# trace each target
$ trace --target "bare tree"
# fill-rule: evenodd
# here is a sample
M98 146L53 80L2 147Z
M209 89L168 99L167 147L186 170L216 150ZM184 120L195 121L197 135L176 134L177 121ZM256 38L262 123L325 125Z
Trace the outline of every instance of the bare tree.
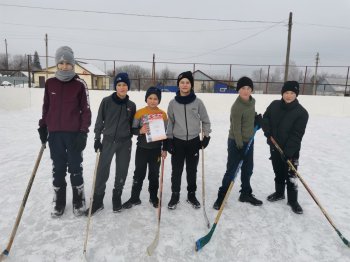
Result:
M176 74L177 73L173 72L166 67L165 69L161 70L159 74L156 74L157 78L158 80L159 78L159 83L164 86L169 85L170 82L174 82L174 79L176 79Z
M115 69L116 74L120 73L121 72L127 72L131 81L131 89L134 90L146 90L152 83L151 75L151 71L138 65L123 65L125 66L120 66ZM108 70L107 73L110 77L114 79L115 75L114 76L113 70Z

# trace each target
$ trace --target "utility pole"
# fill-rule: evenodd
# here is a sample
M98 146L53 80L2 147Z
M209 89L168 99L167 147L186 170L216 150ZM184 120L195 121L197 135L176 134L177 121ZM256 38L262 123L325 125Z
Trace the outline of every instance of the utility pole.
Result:
M155 69L155 54L153 54L152 70L152 78L153 86L156 86L156 82Z
M291 39L292 23L292 12L290 12L289 15L288 32L287 50L286 54L285 71L284 77L284 81L287 81L288 79L289 64L290 50Z
M313 95L316 95L316 89L317 77L317 73L319 61L320 60L319 58L319 54L317 51L316 58L316 62L315 73L313 81Z
M46 81L48 78L48 37L46 32L45 36L45 40L46 52Z
M31 84L32 81L31 76L31 62L30 64L31 58L30 60L31 56L32 55L27 55L27 62L28 78L28 86L30 89L32 85Z
M262 82L261 84L262 78L262 68L260 68L259 77L259 90L260 88L263 94L262 86L261 88Z
M4 69L8 70L9 69L8 66L9 66L8 59L7 42L7 39L5 39L5 43L6 57L6 68ZM6 73L7 75L7 72Z

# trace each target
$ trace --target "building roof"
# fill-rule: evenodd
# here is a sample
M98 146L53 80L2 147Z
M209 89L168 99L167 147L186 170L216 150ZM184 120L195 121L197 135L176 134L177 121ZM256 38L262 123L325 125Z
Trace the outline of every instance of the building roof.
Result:
M214 79L206 74L200 70L196 70L193 74L194 81L195 80L206 80L215 81Z
M325 78L325 79L319 82L317 88L317 89L322 90L325 88L326 89L330 91L340 92L344 92L346 84L346 79L344 78ZM348 89L350 85L350 82L348 82Z
M76 61L76 65L77 64L83 68L91 73L91 74L99 76L106 76L106 74L95 66L91 64L79 61Z
M97 76L107 76L106 74L95 66L91 64L80 61L76 61L76 64L87 71L91 74ZM47 68L49 69L56 68L56 64L55 66L51 66ZM44 69L40 72L45 72L45 69Z

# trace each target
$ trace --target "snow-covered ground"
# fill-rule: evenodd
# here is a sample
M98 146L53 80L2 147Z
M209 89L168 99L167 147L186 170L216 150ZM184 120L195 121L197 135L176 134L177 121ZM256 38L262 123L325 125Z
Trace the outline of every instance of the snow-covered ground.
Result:
M154 239L157 226L157 212L148 201L148 183L146 179L141 196L142 204L117 214L112 212L111 195L115 170L113 161L104 203L106 208L99 214L92 217L90 236L87 248L87 257L89 261L307 261L350 261L350 249L345 246L303 186L299 183L299 201L304 210L303 216L294 214L284 200L272 204L265 199L274 189L273 173L264 136L260 130L255 138L255 165L252 183L254 194L265 202L260 208L238 201L240 182L238 177L211 241L199 252L195 252L195 241L209 232L204 223L203 209L195 210L186 202L186 175L183 175L181 201L176 210L166 209L171 194L170 185L171 166L169 157L165 163L162 218L159 244L152 257L147 256L146 248ZM299 171L302 176L343 235L350 239L349 209L350 189L349 173L350 167L350 135L350 117L348 112L335 117L331 111L338 107L325 98L321 107L329 106L329 114L312 114L315 108L305 106L311 113L302 147ZM48 149L45 149L16 237L7 261L80 261L83 250L87 218L83 217L77 218L72 215L71 190L68 190L66 212L61 219L51 219L50 214L52 197L51 178L51 162ZM40 110L41 89L39 95L27 90L17 91L30 93L31 102L22 101L25 106L0 110L0 251L6 248L10 234L40 147L40 143L36 128L41 114ZM229 125L229 112L236 95L199 95L206 104L212 123L212 137L209 147L205 150L206 210L212 224L218 212L212 208L226 165L226 142ZM95 158L93 147L93 133L89 134L87 148L84 152L84 170L86 197L90 197ZM136 147L134 142L129 172L122 197L123 202L129 199L134 168L134 154ZM93 127L101 97L106 96L111 92L90 92L93 115ZM261 113L271 100L277 97L257 95L257 110ZM130 97L140 107L144 105L144 92L130 92ZM201 161L198 167L197 196L201 201ZM173 94L164 94L160 108L165 109ZM0 93L18 104L22 96ZM301 101L311 100L310 97L300 97ZM33 96L40 96L38 100L33 104Z

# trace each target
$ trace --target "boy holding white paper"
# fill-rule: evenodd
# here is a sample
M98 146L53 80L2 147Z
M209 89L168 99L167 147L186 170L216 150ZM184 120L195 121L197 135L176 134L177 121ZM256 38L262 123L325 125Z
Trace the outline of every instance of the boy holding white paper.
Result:
M135 158L135 169L133 178L133 182L131 194L131 198L122 205L124 209L128 209L135 205L141 205L140 194L146 174L147 166L149 171L148 175L149 183L150 203L156 208L158 207L158 203L159 173L161 157L166 158L168 152L162 149L163 140L166 140L165 128L167 125L167 116L165 112L157 107L161 100L161 90L155 87L151 87L146 91L145 100L147 106L138 110L134 117L132 128L133 134L138 136L137 141L137 146Z

